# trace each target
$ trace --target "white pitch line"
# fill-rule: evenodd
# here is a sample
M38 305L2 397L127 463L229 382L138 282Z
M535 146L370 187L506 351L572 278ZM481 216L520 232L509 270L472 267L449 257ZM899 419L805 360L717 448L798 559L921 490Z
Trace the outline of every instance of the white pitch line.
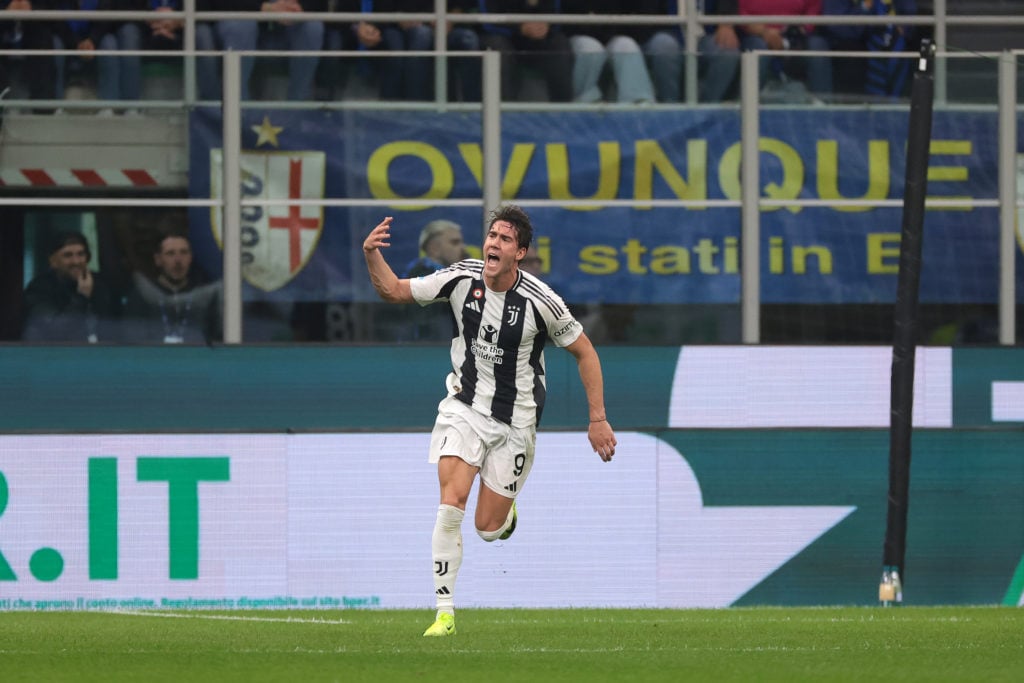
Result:
M109 614L166 618L205 619L212 620L249 621L271 623L303 623L336 625L341 624L350 624L350 621L341 619L337 620L292 618L272 618L247 616L194 614L128 610L109 610Z

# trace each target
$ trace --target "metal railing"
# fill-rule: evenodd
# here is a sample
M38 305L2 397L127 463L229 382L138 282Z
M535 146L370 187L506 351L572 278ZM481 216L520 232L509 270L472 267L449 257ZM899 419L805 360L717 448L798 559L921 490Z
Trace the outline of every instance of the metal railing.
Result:
M402 206L402 200L386 199L259 200L242 198L239 191L239 172L241 112L240 88L241 58L300 56L305 53L224 52L223 199L160 199L115 200L48 197L0 197L0 205L74 205L203 206L220 207L224 211L225 343L241 343L241 256L237 248L241 212L245 207L308 203L320 206ZM1015 344L1015 224L1017 211L1024 208L1024 201L1016 197L1016 147L1018 62L1024 51L980 55L999 61L999 97L998 106L1000 145L998 197L954 201L957 206L1000 207L999 343L1007 345ZM775 199L761 197L757 163L742 165L742 197L738 200L521 200L522 206L666 206L682 208L739 208L743 219L741 243L744 254L760 251L760 210L780 206L898 206L899 200L849 200ZM439 206L479 206L482 213L501 202L500 167L501 112L511 107L499 100L500 64L496 53L476 53L484 62L484 97L479 106L483 117L483 192L480 199L443 199L432 202ZM757 61L764 53L744 53L741 64L741 158L758 158L760 103ZM760 277L758 259L743 259L741 277L742 341L748 344L760 341ZM193 0L185 0L187 11L172 14L185 20L186 47L182 50L186 60L206 54L194 50L194 22L221 18L296 19L295 14L249 13L195 13ZM688 36L692 27L710 23L740 23L750 18L697 15L692 0L680 4L680 17L614 16L620 23L675 24L685 18ZM899 17L900 23L935 26L937 36L941 27L951 25L1024 24L1024 17L954 17L937 14L945 4L939 0L935 17ZM101 17L133 20L152 18L152 13L126 12L8 12L5 20L45 20ZM846 24L893 23L888 17L762 17L766 21L796 20L801 23ZM446 15L450 21L505 23L536 19L538 15ZM352 21L366 15L308 13L301 20ZM382 20L446 18L444 10L430 15L407 13L379 15ZM557 15L550 18L579 23L606 21L609 17L593 15ZM190 68L185 68L186 92L195 87ZM374 57L409 56L417 53L374 53ZM21 56L50 54L43 51L13 51ZM439 49L425 54L443 56L446 52L439 40ZM166 103L162 106L189 106L187 95L185 101ZM386 104L361 102L360 107L380 108ZM332 56L355 56L350 52L320 54ZM946 53L948 58L967 58L959 53ZM872 53L843 53L864 58ZM422 205L422 198L404 203ZM940 205L942 200L931 200L929 205ZM23 104L13 100L4 106ZM910 53L896 56L915 58Z

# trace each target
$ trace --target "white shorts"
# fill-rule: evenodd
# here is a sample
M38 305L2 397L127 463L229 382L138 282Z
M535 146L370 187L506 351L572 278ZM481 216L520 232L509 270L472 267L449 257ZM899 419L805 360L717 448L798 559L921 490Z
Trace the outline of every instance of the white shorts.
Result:
M531 470L534 458L536 438L536 427L516 428L479 413L458 399L450 396L440 402L437 416L431 437L429 462L437 463L442 456L456 456L472 466L479 467L481 480L491 490L506 497L514 499L522 488Z

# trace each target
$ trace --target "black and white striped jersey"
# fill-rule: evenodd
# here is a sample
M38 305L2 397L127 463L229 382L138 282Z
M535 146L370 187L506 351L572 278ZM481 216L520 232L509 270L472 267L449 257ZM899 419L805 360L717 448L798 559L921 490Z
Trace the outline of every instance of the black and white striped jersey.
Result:
M539 423L546 395L543 347L549 337L559 347L571 345L582 333L582 327L559 296L543 282L531 274L521 271L515 284L505 292L489 291L482 278L483 260L467 259L436 272L410 280L412 296L422 306L439 301L448 301L454 316L453 336L450 354L453 369L446 381L449 393L481 413L518 428Z

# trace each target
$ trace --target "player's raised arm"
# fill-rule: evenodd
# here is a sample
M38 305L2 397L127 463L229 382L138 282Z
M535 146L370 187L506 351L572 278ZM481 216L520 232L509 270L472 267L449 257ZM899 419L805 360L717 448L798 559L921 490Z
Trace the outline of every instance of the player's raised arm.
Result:
M603 375L599 357L596 350L586 334L581 334L578 339L565 348L577 359L578 368L588 402L589 419L588 438L594 450L604 462L609 462L614 454L617 443L612 427L608 421L603 398Z
M384 258L381 249L390 247L390 228L393 218L389 216L383 219L369 234L364 241L363 250L371 281L375 289L383 300L390 303L410 303L414 301L408 279L399 279Z

